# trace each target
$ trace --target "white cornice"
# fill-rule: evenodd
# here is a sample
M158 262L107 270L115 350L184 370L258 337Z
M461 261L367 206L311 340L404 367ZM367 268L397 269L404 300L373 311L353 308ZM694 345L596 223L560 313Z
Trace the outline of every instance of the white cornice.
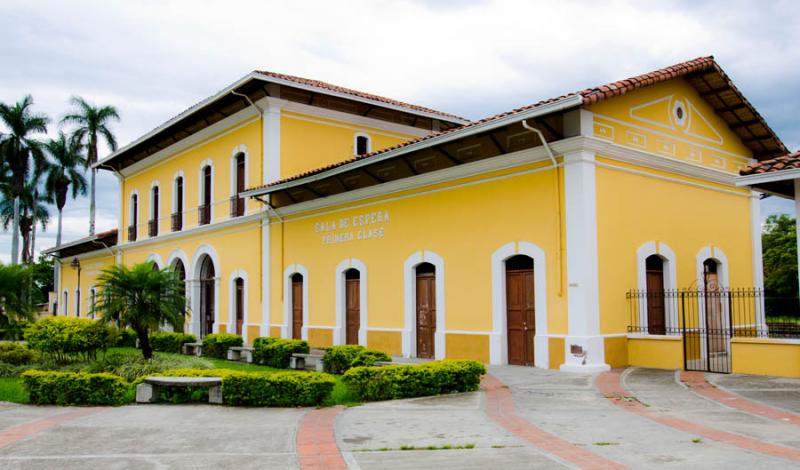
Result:
M173 240L178 238L190 236L246 224L261 220L263 217L263 212L257 212L257 213L229 219L205 225L198 226L175 232L171 232L155 237L125 243L117 246L118 248L123 250L132 249Z
M288 216L388 195L440 183L547 160L549 157L542 146L457 166L326 197L290 205L277 209L277 213L282 216ZM556 155L562 155L586 150L594 152L601 157L631 164L644 168L666 172L713 183L734 186L734 175L723 171L704 167L656 154L633 149L592 137L576 136L549 144ZM701 185L708 189L715 189L708 185ZM600 166L609 166L594 162ZM734 192L732 188L725 192Z

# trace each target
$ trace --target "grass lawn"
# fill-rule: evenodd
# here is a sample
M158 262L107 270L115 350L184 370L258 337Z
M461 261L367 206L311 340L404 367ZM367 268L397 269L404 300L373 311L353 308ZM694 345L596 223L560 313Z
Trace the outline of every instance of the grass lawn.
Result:
M194 367L193 364L203 363L213 369L224 369L251 372L273 373L278 372L307 373L302 371L295 371L284 369L278 369L261 365L229 361L222 359L204 357L198 358L172 353L155 352L154 357L176 363L174 368L185 367ZM29 403L29 397L23 386L22 379L18 377L0 378L0 401L5 401L17 403ZM358 403L358 401L344 384L341 376L336 376L336 383L329 398L325 402L325 406L342 405L350 406ZM140 350L133 348L110 348L106 354L130 355L138 359L142 357ZM186 365L181 365L180 362L186 362ZM76 368L72 364L70 369ZM103 359L100 354L98 359Z

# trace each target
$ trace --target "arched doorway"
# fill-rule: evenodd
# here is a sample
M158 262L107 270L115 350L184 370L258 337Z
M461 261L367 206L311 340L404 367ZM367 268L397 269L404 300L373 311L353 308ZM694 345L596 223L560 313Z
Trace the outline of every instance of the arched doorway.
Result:
M709 258L703 262L703 283L705 299L704 305L705 309L706 328L708 336L708 341L709 355L713 355L727 352L725 329L725 324L722 299L723 292L720 282L720 267L717 260Z
M361 315L360 308L360 271L354 268L351 268L344 272L345 280L345 344L355 345L359 344L360 316Z
M648 334L659 335L666 334L665 296L664 277L664 261L659 255L651 255L646 258L645 264L646 272L647 319L647 330Z
M201 264L199 281L200 289L199 309L200 319L200 336L203 337L214 332L215 308L216 299L215 292L216 277L215 268L212 260L208 255L204 255L201 259Z
M234 302L235 324L235 333L238 335L242 335L244 318L244 281L241 277L237 277L234 281Z
M505 260L507 333L508 364L533 366L534 362L535 312L534 281L534 262L531 257L524 255L517 255Z
M415 266L415 276L416 280L415 287L416 323L416 357L433 359L435 355L436 309L436 270L434 265L430 263L425 262Z
M293 339L302 339L303 315L303 284L304 280L303 275L299 273L296 273L291 276L291 334Z

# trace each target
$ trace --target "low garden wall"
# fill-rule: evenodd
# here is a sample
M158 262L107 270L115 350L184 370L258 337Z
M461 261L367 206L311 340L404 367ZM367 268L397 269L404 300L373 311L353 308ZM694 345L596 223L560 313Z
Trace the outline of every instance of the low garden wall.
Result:
M683 344L681 336L665 335L648 335L632 334L628 336L627 346L628 348L628 365L648 368L671 369L682 369L684 365L683 356Z
M731 339L732 372L742 374L765 375L789 377L800 377L800 339L780 339L735 337Z

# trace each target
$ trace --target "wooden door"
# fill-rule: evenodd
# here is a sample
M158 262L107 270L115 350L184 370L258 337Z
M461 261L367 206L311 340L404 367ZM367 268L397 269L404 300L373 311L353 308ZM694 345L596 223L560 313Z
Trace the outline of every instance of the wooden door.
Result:
M360 326L360 279L346 279L345 285L346 331L346 344L350 344L355 345L359 343L358 337Z
M709 338L708 345L710 354L725 352L726 348L725 329L721 299L721 293L719 284L718 273L714 272L705 272L705 301L706 331Z
M244 315L244 283L242 279L238 278L235 283L235 307L236 329L236 334L242 335Z
M434 348L434 338L436 327L435 274L417 274L416 281L416 329L417 357L433 359L435 355Z
M647 311L648 327L648 334L663 335L666 333L665 328L665 308L664 281L663 270L647 270L646 275Z
M534 287L533 269L528 269L506 270L507 337L508 347L508 363L518 365L533 365L534 361L533 346L535 331Z
M292 293L291 297L292 307L292 339L302 339L303 313L303 278L297 275L292 281Z
M213 333L215 300L214 293L214 279L206 279L200 281L201 285L201 318L202 326L201 337Z

